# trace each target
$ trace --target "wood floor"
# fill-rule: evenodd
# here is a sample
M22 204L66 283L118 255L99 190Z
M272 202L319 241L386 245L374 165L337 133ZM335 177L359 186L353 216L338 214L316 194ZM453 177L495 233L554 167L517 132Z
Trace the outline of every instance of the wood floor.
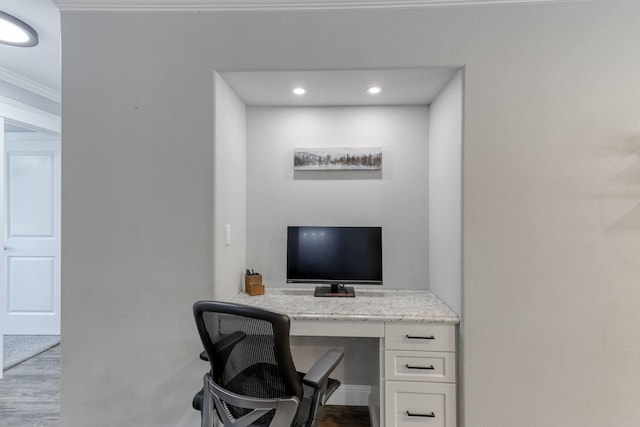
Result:
M60 346L55 347L4 372L4 378L0 379L0 426L56 427L59 425L60 399Z
M325 406L323 410L320 427L370 427L371 425L368 411L368 407L357 407L335 406Z
M59 427L60 397L60 346L56 346L50 350L20 364L15 367L4 372L4 378L0 380L0 427ZM370 427L368 408L362 407L326 406L323 411L321 427Z

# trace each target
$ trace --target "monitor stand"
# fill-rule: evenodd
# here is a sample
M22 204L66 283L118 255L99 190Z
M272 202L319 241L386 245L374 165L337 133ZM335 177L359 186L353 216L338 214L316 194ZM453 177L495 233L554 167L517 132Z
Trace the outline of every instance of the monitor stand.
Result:
M342 285L334 284L329 285L331 286L318 286L315 288L314 297L355 297L355 292L353 287L349 287Z

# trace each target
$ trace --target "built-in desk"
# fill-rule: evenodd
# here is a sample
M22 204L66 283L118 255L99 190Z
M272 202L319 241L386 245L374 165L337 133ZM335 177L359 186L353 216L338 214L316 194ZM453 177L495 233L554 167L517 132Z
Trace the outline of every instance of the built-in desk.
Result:
M265 294L260 296L250 296L242 292L233 298L233 302L261 307L287 314L291 320L291 336L346 337L373 337L379 339L380 344L379 359L379 378L373 379L372 390L369 403L373 426L398 427L420 425L419 420L431 427L456 427L456 421L456 325L459 321L458 315L431 292L410 290L356 290L356 298L313 298L313 289L281 289L267 288Z

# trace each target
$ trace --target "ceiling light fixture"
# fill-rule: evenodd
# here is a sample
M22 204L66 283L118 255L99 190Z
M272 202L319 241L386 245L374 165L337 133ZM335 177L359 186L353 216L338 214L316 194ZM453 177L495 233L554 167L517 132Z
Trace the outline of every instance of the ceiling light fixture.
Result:
M377 94L381 92L381 88L376 86L372 86L374 87L371 87L367 90L369 94Z
M293 93L297 95L304 95L306 92L307 91L303 88L299 87L293 89Z
M0 11L0 43L21 47L30 47L38 45L38 34L34 29L23 21L7 13Z

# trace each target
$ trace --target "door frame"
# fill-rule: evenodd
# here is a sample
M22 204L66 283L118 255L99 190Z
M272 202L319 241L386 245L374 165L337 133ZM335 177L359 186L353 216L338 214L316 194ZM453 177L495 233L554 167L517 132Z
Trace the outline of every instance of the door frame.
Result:
M0 149L3 154L3 159L5 148L4 139L5 121L53 135L61 136L61 116L16 101L6 97L0 96ZM3 361L4 335L4 321L3 316L0 316L0 361ZM6 202L4 192L2 189L0 200L0 224L4 224L6 220L4 211ZM6 288L6 284L4 280L0 280L0 307L4 307L5 303ZM4 160L0 164L0 188L4 189ZM0 260L0 278L4 278L5 270L4 260ZM0 243L4 244L5 239L4 232L4 227L0 227ZM0 378L3 377L2 369L0 369Z

